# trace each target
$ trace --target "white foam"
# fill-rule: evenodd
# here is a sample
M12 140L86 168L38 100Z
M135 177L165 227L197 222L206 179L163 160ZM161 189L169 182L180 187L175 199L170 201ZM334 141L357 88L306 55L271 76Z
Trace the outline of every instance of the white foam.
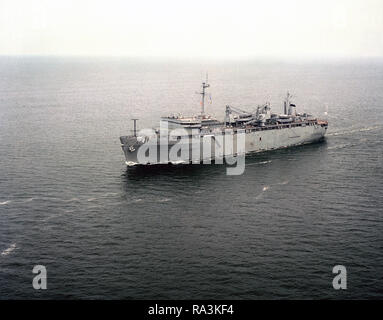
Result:
M182 160L179 160L175 161L171 161L171 164L176 165L178 165L186 163L186 161Z
M16 249L16 243L13 243L10 247L1 252L1 256L6 256L10 254L10 253Z
M268 161L264 161L252 163L246 163L246 166L259 165L267 164L272 162L272 160L266 160Z
M5 205L11 202L9 199L8 201L0 202L0 205Z
M268 186L264 186L261 193L257 196L256 195L256 199L260 199L262 197L263 193L270 189L270 186L266 185Z
M258 162L258 164L267 164L272 162L272 160L268 160L266 161Z
M374 130L377 129L381 128L381 126L371 126L373 127L369 127L360 129L361 132Z

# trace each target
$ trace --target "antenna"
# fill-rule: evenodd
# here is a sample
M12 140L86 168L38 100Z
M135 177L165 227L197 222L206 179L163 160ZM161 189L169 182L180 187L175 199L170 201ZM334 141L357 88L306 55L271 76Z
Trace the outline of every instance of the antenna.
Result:
M137 120L138 120L140 119L134 118L130 120L134 121L134 131L133 129L134 137L138 136L136 134L136 124Z

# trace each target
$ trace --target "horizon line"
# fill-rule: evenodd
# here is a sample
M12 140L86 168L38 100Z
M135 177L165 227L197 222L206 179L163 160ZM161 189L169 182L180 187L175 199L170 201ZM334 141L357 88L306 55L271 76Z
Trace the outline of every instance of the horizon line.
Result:
M122 58L135 59L158 60L196 60L196 59L204 61L216 60L220 61L234 61L269 60L289 61L294 60L301 60L305 61L310 60L327 60L331 61L338 60L383 60L383 55L261 55L227 56L189 56L153 55L142 55L120 54L81 54L83 53L75 54L45 53L0 53L0 57L31 57L74 58Z

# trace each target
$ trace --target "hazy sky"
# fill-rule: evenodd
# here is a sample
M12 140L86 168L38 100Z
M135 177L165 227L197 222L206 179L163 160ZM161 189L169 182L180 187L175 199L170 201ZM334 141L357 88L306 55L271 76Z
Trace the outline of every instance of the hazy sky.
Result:
M383 56L383 0L277 0L251 1L234 0L230 1L188 0L133 0L0 0L0 54L97 55L204 57L226 58L267 56L286 57L312 57L343 56L356 57Z

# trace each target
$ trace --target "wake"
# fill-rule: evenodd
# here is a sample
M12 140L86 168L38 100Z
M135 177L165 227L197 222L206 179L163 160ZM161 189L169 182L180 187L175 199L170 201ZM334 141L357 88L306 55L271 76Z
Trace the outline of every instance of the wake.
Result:
M383 128L382 127L382 125L377 125L375 126L367 127L363 128L359 128L350 130L346 130L332 133L327 134L327 136L336 136L345 135L349 135L353 133L362 132L366 132L375 130Z

